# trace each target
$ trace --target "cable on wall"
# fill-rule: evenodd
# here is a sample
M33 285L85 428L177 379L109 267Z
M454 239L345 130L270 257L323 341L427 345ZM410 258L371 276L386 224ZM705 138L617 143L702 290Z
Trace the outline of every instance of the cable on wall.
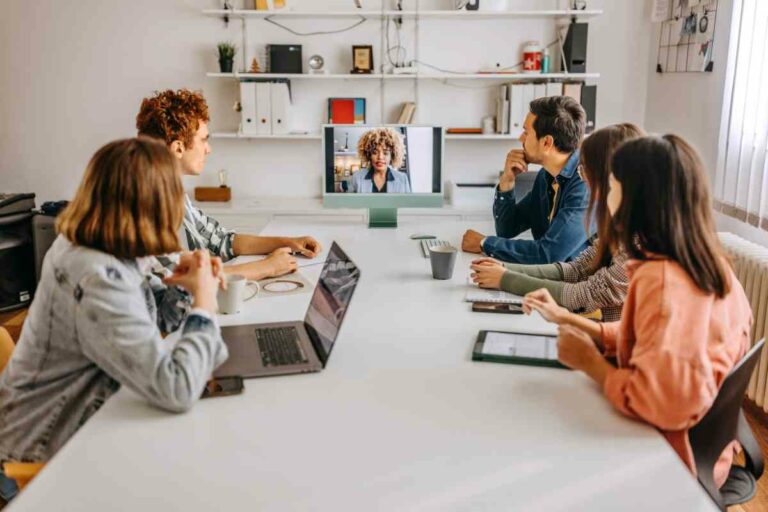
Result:
M353 29L364 23L368 19L360 14L359 16L359 20L348 27L341 29L329 31L319 31L302 33L294 30L272 19L275 15L265 17L264 21L272 24L297 36L304 36L325 35L342 33Z

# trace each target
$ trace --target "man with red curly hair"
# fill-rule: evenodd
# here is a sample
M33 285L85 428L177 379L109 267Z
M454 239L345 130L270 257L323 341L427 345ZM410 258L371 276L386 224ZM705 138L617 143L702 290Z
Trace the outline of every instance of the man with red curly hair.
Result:
M320 244L313 238L308 236L295 238L281 237L266 237L242 234L224 228L215 220L193 206L189 197L185 195L184 229L187 244L190 250L205 248L225 261L240 255L270 254L269 258L259 261L225 266L227 273L243 274L246 278L254 280L286 274L295 270L298 266L290 253L299 253L310 258L315 257L321 250ZM184 89L157 92L153 97L143 99L135 124L139 135L163 140L173 155L179 159L181 171L185 175L199 176L204 168L207 156L211 151L209 143L208 125L209 119L207 103L201 93ZM167 267L170 261L162 261Z

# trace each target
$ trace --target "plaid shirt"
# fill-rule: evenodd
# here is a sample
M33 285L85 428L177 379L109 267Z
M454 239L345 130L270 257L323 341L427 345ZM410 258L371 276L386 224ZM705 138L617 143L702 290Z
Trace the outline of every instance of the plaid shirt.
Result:
M217 256L226 261L235 257L233 246L235 232L224 228L215 220L193 206L189 196L185 195L185 209L183 223L183 230L186 240L188 250L207 249L213 256ZM187 292L179 287L174 286L168 288L163 298L163 302L176 305L175 315L161 318L161 329L170 332L172 326L179 325L186 315L191 306L191 298ZM160 278L170 275L179 260L179 253L150 257L147 263L149 272Z
M220 257L223 261L227 261L235 257L233 247L235 232L222 227L219 222L203 213L200 209L194 207L189 197L185 194L185 205L184 226L189 250L207 249L212 255Z
M185 209L183 223L185 239L188 250L206 249L214 256L220 257L223 261L227 261L235 257L233 246L234 242L235 232L222 227L219 222L203 213L200 209L194 207L189 197L185 194ZM168 275L178 262L178 254L171 254L157 257L160 267L155 265L152 269L153 272L163 275Z

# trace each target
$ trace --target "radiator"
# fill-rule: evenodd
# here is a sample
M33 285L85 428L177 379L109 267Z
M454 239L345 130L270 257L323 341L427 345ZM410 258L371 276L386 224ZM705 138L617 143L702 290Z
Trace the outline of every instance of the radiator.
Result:
M753 313L754 321L752 329L752 343L766 336L768 329L767 307L768 299L768 248L748 241L731 233L718 233L724 249L731 259L735 273L742 285L750 302ZM747 392L748 398L757 404L763 411L768 412L768 343L761 351L760 357L750 381Z

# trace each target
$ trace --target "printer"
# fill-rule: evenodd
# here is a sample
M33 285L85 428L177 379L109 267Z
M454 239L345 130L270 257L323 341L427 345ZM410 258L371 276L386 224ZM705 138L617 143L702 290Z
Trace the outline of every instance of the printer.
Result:
M26 306L31 302L36 286L32 225L32 220L35 215L35 194L0 193L0 312L8 311Z

